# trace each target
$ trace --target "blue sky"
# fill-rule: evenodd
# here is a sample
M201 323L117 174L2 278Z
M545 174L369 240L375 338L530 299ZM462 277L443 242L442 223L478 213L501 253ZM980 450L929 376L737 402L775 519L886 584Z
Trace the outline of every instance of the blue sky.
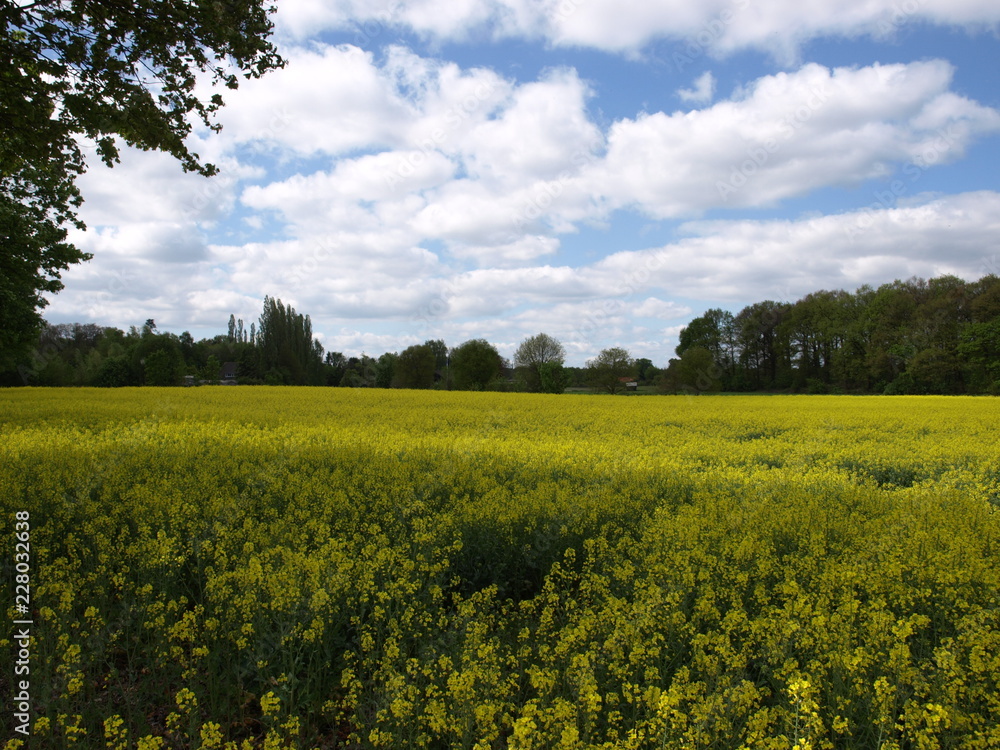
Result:
M327 350L377 355L437 337L452 345L484 337L509 356L521 340L542 330L562 340L573 365L614 344L665 365L686 322L713 306L734 311L762 299L792 300L811 292L951 273L969 279L1000 270L1000 6L993 0L879 0L850 4L828 0L727 0L621 3L616 0L337 0L279 0L275 39L289 66L227 94L221 134L196 133L192 147L223 170L212 181L184 173L165 155L128 151L114 170L94 164L81 181L87 230L72 238L95 258L65 274L66 289L53 298L45 316L52 322L94 322L126 328L154 317L161 329L207 337L224 331L230 313L255 321L266 293L311 316L314 331Z

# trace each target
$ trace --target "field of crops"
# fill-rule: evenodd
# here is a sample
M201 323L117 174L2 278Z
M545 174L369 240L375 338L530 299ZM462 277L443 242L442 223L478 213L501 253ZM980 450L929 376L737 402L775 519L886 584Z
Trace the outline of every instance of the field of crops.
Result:
M998 748L1000 737L1000 399L930 397L602 397L297 388L199 388L0 391L0 505L4 529L3 588L8 623L26 616L15 611L15 518L30 518L30 736L24 747L191 748L915 748ZM0 694L14 695L14 667L3 667ZM4 652L16 650L14 625L0 632Z

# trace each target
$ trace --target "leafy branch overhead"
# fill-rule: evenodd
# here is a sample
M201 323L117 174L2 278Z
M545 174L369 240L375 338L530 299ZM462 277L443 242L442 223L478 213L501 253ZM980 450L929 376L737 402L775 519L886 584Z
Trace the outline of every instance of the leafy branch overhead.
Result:
M90 140L102 162L110 167L119 161L119 141L139 149L164 151L179 160L184 170L211 176L218 170L189 149L186 140L198 123L216 132L220 127L212 117L225 103L218 90L203 100L199 91L204 84L235 90L241 78L255 78L286 64L269 39L273 27L269 15L276 9L257 0L219 0L215 2L172 0L102 0L38 1L21 4L0 0L0 15L5 29L0 42L0 204L3 271L0 305L5 320L33 322L32 335L41 321L36 310L46 303L37 293L61 290L58 273L90 256L65 243L67 226L85 227L77 214L82 199L75 179L88 168L81 143ZM0 338L0 357L19 342ZM25 298L31 309L13 309L18 298Z

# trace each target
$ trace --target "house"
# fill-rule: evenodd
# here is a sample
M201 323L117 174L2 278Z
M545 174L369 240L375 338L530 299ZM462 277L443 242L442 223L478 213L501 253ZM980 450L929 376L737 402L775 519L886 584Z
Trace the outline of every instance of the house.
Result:
M220 382L223 384L230 384L235 385L237 382L237 378L238 364L235 362L224 362L220 371Z

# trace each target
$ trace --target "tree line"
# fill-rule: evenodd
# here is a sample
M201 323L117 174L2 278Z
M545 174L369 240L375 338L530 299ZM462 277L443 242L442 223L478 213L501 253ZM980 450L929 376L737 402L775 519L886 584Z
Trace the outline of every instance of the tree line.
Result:
M675 358L659 369L647 358L635 358L622 347L607 348L583 367L566 366L564 345L544 332L523 340L509 361L488 341L477 337L450 348L439 338L375 357L326 352L312 334L311 319L277 299L265 297L260 318L248 326L230 315L227 333L196 342L188 331L178 335L158 331L154 319L128 331L89 324L44 325L33 352L0 374L1 385L80 386L161 386L220 381L225 374L244 384L518 391L560 393L569 388L586 388L614 394L627 390L630 383L667 393L768 392L925 394L1000 394L1000 278L990 275L970 283L953 276L892 282L876 288L865 285L854 291L818 291L791 303L768 300L747 305L737 314L712 308L681 330ZM235 366L235 373L223 373L224 365Z
M664 390L693 392L744 391L901 394L1000 394L1000 278L991 274L970 283L950 275L925 280L917 277L873 287L866 284L854 291L816 291L794 302L759 301L747 306L737 314L713 308L681 330L676 359L670 360L660 381Z
M0 374L0 385L129 387L133 386L171 386L233 382L247 384L478 390L501 390L561 393L568 387L593 387L615 393L644 366L651 367L650 360L634 360L622 348L607 349L583 368L565 366L565 347L545 332L524 339L510 362L489 342L479 337L450 348L441 339L429 340L398 352L387 352L376 358L366 355L348 357L340 352L326 352L312 335L311 319L278 299L265 297L260 319L248 325L231 314L226 334L196 341L188 331L179 335L159 331L153 318L126 331L92 324L44 324L33 351Z

